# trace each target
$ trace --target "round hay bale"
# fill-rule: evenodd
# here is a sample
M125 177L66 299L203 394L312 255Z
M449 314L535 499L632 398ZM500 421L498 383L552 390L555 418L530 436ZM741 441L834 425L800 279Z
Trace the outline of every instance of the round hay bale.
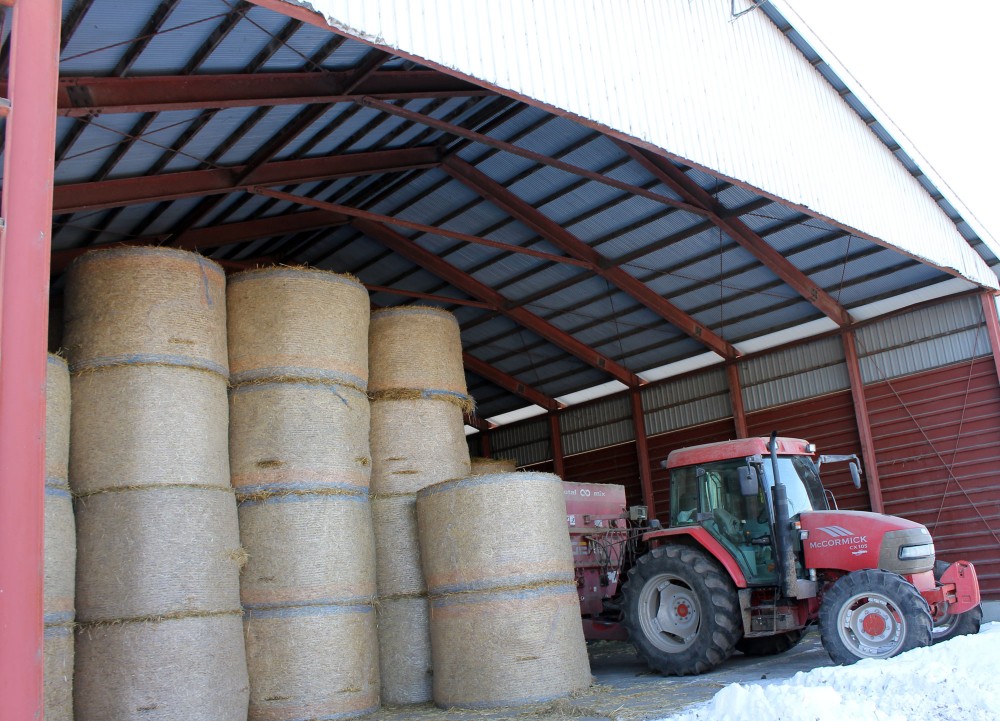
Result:
M101 493L81 499L77 505L78 572L76 601L79 619L84 622L108 621L239 611L239 571L246 557L240 546L236 509L232 493L227 489L185 487L181 486Z
M378 593L380 597L426 593L426 585L424 581L420 558L420 549L417 535L416 498L414 494L400 496L378 497L373 498L372 505L377 559L376 572Z
M307 487L312 488L342 488L346 490L367 491L372 471L369 444L369 401L364 393L347 387L320 383L282 382L243 385L232 390L230 397L230 421L229 448L233 486L239 491L247 493L264 489Z
M517 462L513 459L478 457L473 457L471 460L471 470L470 475L485 475L499 473L511 473L517 471Z
M285 721L291 719L338 719L355 717L375 711L379 705L378 643L374 609L369 605L336 606L327 605L278 608L246 612L244 622L250 685L249 721Z
M368 376L368 334L370 306L367 290L353 277L310 268L275 267L248 271L231 276L227 292L229 349L233 384L268 378L296 378L331 381L366 391Z
M158 621L84 626L77 634L74 704L77 721L246 721L249 690L241 614L237 612L226 615L181 618Z
M588 687L592 681L575 583L524 590L443 595L431 599L431 634L433 654L433 693L435 703L444 708L496 708L548 701Z
M76 260L68 270L65 297L65 334L63 340L73 372L88 368L127 363L185 366L209 370L228 377L226 335L225 274L219 265L199 255L176 249L145 247L121 247L87 253Z
M567 529L563 485L558 476L545 473L520 472L477 476L446 481L424 489L417 494L418 533L425 576L429 593L435 594L574 581L574 559Z
M369 385L373 393L402 389L435 390L467 397L459 325L453 314L440 308L419 306L400 306L378 310L372 313L369 339L370 374Z
M46 393L46 446L45 473L47 485L66 485L68 476L70 433L70 376L67 362L57 355L49 354L47 358Z
M73 621L76 574L76 527L72 501L68 487L49 486L45 487L44 512L44 608L46 624L59 624Z
M242 500L239 505L240 537L249 558L241 576L241 596L244 606L300 604L331 604L372 598L375 594L375 552L370 505L366 495L279 493L275 495L258 494L257 500Z
M392 705L423 703L432 700L432 666L428 599L424 596L411 596L392 599L380 599L376 607L377 613L382 703Z
M72 381L73 398L70 457L72 487L78 495L109 488L186 484L229 487L228 418L228 401L225 381L219 375L182 367L132 365L100 369L74 375Z
M72 622L59 625L44 625L44 718L48 721L73 721L74 632Z
M373 400L371 406L372 491L377 495L413 493L431 484L447 479L469 476L470 465L462 412L458 406L437 400L418 399L414 400Z

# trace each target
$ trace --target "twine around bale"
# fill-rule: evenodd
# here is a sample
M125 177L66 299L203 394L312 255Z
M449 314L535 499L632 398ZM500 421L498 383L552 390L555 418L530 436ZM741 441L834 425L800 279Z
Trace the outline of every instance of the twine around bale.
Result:
M395 400L439 400L457 405L465 413L472 413L475 408L475 401L471 396L451 391L427 389L398 388L369 392L369 398L374 401Z

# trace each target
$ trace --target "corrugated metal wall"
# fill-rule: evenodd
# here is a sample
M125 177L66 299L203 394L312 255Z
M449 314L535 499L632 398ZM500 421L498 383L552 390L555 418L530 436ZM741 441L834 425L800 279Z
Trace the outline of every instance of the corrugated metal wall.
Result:
M577 407L571 407L560 413L560 420L564 455L568 456L612 445L633 441L635 436L629 399L625 396L618 396Z
M541 462L552 458L548 418L544 417L500 427L491 431L491 447L493 457L515 458L519 467Z
M932 371L873 384L865 389L877 455L886 512L926 524L934 537L939 556L946 560L966 559L976 564L984 597L1000 600L1000 484L997 479L1000 466L1000 383L992 357L945 366Z
M850 385L842 343L839 337L832 337L754 358L739 364L739 370L745 406L747 413L848 389Z
M732 416L732 409L726 373L723 368L714 368L704 372L672 381L668 381L645 387L641 392L647 435L651 436L705 423Z
M763 14L755 11L733 21L729 2L722 0L689 0L685 2L594 0L584 3L573 0L506 0L438 0L432 12L415 0L310 0L341 31L411 55L432 66L451 69L659 147L681 159L745 183L903 249L938 266L953 268L974 281L996 288L997 279L919 183L790 42ZM737 8L749 8L748 0L737 0Z

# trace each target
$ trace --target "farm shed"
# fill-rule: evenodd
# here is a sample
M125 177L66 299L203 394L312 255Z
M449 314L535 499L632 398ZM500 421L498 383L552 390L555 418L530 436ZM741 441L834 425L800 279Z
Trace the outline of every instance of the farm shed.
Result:
M33 588L33 593L0 596L0 676L4 698L36 699L39 617L44 346L57 347L63 283L68 263L88 249L116 244L162 245L198 251L234 270L270 264L309 265L358 275L377 307L417 301L451 309L460 320L469 391L477 399L471 442L483 455L514 456L521 466L551 469L568 480L625 483L633 499L665 512L666 482L658 463L673 447L773 430L808 438L829 452L859 452L867 470L861 493L830 474L841 506L900 514L928 525L943 557L962 555L977 564L985 598L1000 599L998 496L992 474L1000 449L1000 334L995 299L998 244L942 193L773 1L735 18L750 2L499 4L340 1L135 0L126 7L109 0L4 0L3 95L11 100L6 121L0 390L0 588Z

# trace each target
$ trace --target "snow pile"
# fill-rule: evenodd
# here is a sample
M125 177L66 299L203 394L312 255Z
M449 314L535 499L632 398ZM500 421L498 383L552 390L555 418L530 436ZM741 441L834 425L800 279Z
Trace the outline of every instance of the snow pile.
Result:
M800 673L784 681L751 685L733 684L723 689L707 704L663 721L867 721L994 721L1000 718L1000 622L984 626L978 635L960 637L932 647L919 648L888 660L865 660L848 667L826 667Z

